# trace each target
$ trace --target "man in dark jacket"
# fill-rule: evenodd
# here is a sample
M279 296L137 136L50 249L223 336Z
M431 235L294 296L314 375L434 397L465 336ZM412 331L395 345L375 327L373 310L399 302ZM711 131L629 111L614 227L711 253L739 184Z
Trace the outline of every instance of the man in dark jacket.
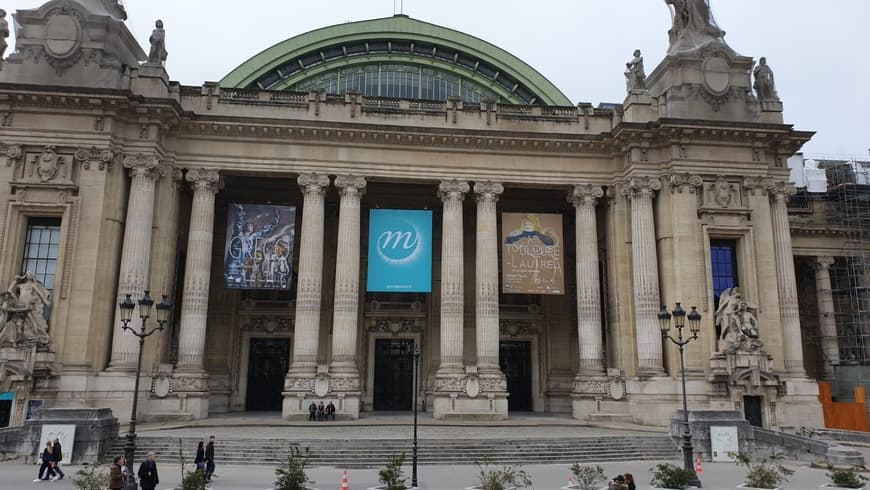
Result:
M156 461L156 454L153 452L149 452L145 461L141 463L138 473L140 484L142 490L154 490L159 483Z
M210 481L215 469L215 463L214 461L215 457L214 452L215 436L211 435L205 451L206 471L205 480Z
M55 438L53 442L52 455L52 460L54 464L53 470L58 474L58 479L63 479L65 475L61 468L62 456L62 448L60 443L59 438Z

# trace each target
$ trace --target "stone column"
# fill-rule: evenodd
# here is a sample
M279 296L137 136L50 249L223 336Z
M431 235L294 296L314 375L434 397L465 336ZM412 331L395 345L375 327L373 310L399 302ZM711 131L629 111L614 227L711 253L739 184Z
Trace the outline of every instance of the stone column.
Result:
M769 192L772 198L771 208L774 248L778 289L778 294L784 351L785 368L792 375L796 377L805 377L798 305L798 300L789 222L787 208L787 200L797 192L793 185L785 182L777 182Z
M657 254L653 210L653 198L655 191L661 190L661 183L658 178L644 177L633 177L626 181L622 192L631 201L632 249L633 284L638 365L637 371L640 376L664 375L663 365L662 340L657 318L660 307Z
M293 357L288 376L295 377L313 377L316 371L317 365L322 285L323 252L324 234L324 200L325 190L329 183L329 176L321 174L305 174L299 176L297 180L303 192L303 211L300 241L300 253L297 283L297 292L293 346Z
M130 171L131 183L125 225L124 239L119 274L118 294L115 309L111 357L108 370L135 370L138 352L138 339L133 335L123 330L120 318L119 304L129 293L134 302L141 298L145 290L149 288L149 279L156 182L166 170L158 156L141 154L126 157L122 165ZM137 308L129 325L137 331L142 327Z
M600 186L587 185L576 185L567 200L574 205L576 212L576 222L575 226L576 246L575 260L576 264L577 303L579 351L579 367L577 378L604 374L604 361L602 336L600 282L596 212L597 201L605 194Z
M332 360L330 367L330 374L341 374L345 377L358 378L359 374L356 358L357 345L359 292L360 250L360 200L365 191L366 181L363 177L349 176L338 176L335 180L335 185L340 191L341 197L340 204L334 299Z
M208 310L214 223L215 195L220 185L220 175L218 171L206 169L191 169L186 176L186 180L192 184L193 195L189 229L182 303L178 359L178 371L202 372Z
M830 380L834 378L834 366L840 363L838 336L837 331L830 273L830 268L834 263L834 258L830 256L818 256L814 264L820 331L822 339L821 345L824 356L823 362L825 379Z
M474 183L474 191L477 201L476 238L476 340L477 365L481 375L494 374L502 376L499 364L499 284L498 249L500 241L497 232L497 218L496 205L499 195L505 190L501 184L489 182Z
M462 205L465 194L469 191L469 184L462 181L450 180L441 182L439 186L439 197L443 200L441 272L440 339L440 364L437 374L440 377L464 376L463 349L464 285L463 242L463 214Z

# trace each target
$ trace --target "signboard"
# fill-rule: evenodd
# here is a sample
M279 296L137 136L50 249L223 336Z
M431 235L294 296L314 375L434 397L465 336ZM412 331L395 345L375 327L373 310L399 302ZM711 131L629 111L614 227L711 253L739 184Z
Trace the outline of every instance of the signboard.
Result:
M400 210L372 209L370 212L368 258L367 292L431 292L432 272L432 210Z
M31 420L43 407L43 400L39 399L30 399L27 403L25 418L27 420Z
M295 220L296 208L289 206L231 203L228 209L227 237L225 247L224 284L226 288L239 289L259 289L282 290L290 289L292 277L292 266L295 232Z
M562 216L558 214L521 213L502 213L502 273L503 285L502 289L504 293L530 294L548 294L559 295L564 294L564 280Z
M53 442L55 438L59 439L61 445L62 455L62 464L67 465L71 464L72 457L75 438L76 425L43 425L37 454L41 454L46 445L49 440Z
M738 430L736 426L710 426L710 434L712 457L713 462L734 462L735 458L731 456L739 452L739 445Z

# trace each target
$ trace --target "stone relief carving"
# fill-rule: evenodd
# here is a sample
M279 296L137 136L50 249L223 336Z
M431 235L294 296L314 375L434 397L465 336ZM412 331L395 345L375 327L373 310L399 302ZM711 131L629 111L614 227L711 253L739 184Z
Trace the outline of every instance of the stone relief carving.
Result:
M155 23L155 27L149 39L151 45L147 64L152 65L163 65L167 58L168 54L165 43L166 37L163 22L158 19Z
M638 49L633 52L633 58L626 63L626 69L625 74L628 94L635 92L642 92L647 90L646 83L646 76L644 68L644 64L641 50Z
M7 166L13 166L17 167L21 160L23 153L21 146L16 144L17 145L8 145L6 148L5 154L7 158Z
M759 61L759 65L754 68L753 73L755 80L753 86L756 92L758 99L763 101L768 100L778 101L780 100L776 90L774 76L773 72L767 63L766 57L761 57Z
M51 145L45 147L42 153L38 155L34 155L31 161L28 177L33 178L35 173L40 182L46 182L54 180L58 177L62 166L64 167L63 178L67 177L68 171L66 168L66 160L56 152L56 147Z
M504 319L500 319L499 324L499 330L500 334L515 337L519 335L533 335L538 333L535 323L527 320Z
M278 332L293 332L294 323L292 318L280 317L264 317L262 318L254 318L245 323L242 328L247 331L262 332L270 334Z
M737 184L729 182L724 176L718 175L714 182L709 182L705 184L705 205L710 207L719 208L733 208L741 206L740 199L739 188Z
M746 177L743 182L744 188L746 188L750 195L754 195L760 191L762 195L766 194L775 187L773 179L769 177Z
M114 159L115 155L113 151L109 149L99 149L95 147L89 148L81 148L77 150L74 155L74 160L81 162L82 168L89 170L93 164L94 165L98 166L99 170L104 170L111 171L114 164Z
M203 377L190 377L192 378L185 377L183 378L177 377L172 378L172 392L208 392L208 380Z
M0 63L5 57L5 52L8 47L6 39L10 37L10 31L8 23L6 20L6 14L7 16L6 10L0 9Z
M377 333L379 332L390 333L395 335L401 333L417 333L422 332L423 328L422 320L412 319L379 319L374 322L374 325L369 328L369 333Z
M714 19L708 0L665 0L665 3L672 7L672 27L669 31L670 47L668 51L669 55L696 49L710 42L722 39L726 32L719 28Z
M315 380L312 378L285 378L284 389L285 391L302 392L313 392Z
M752 352L764 349L759 337L757 316L758 306L744 301L739 287L725 289L720 296L719 306L715 314L716 326L720 328L721 332L718 343L720 352L731 353L740 351L745 352Z
M50 350L51 340L45 315L46 306L50 304L50 295L41 282L37 280L32 272L28 272L16 278L5 293L0 294L0 347L7 346L16 347L35 344L39 350Z

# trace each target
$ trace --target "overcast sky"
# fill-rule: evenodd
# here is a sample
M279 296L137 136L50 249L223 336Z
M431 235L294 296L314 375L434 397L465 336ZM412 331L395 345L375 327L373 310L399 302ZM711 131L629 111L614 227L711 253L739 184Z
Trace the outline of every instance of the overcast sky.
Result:
M777 89L784 102L785 120L799 129L819 132L804 149L807 154L868 156L870 145L870 64L866 50L870 45L870 0L836 0L828 3L812 0L711 0L718 25L727 32L726 40L737 52L755 58L766 56L775 73ZM642 48L648 74L666 54L671 15L663 0L404 0L404 12L412 17L474 35L507 50L536 68L575 102L621 102L625 94L624 65L635 48ZM248 58L278 42L310 30L334 24L390 16L394 13L394 0L341 0L323 1L277 0L126 0L129 26L147 53L148 40L155 18L163 19L167 31L168 69L171 78L187 85L199 85L204 81L217 81ZM38 7L41 0L5 0L3 7L9 11Z

